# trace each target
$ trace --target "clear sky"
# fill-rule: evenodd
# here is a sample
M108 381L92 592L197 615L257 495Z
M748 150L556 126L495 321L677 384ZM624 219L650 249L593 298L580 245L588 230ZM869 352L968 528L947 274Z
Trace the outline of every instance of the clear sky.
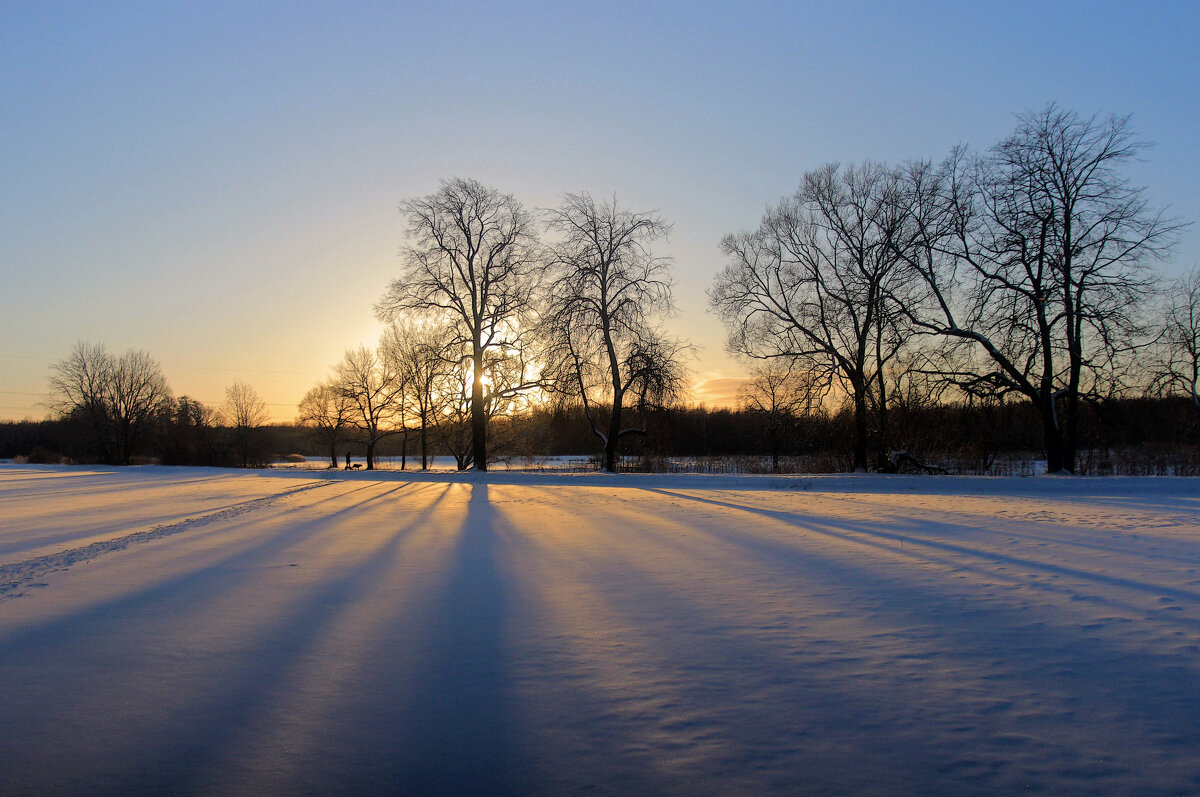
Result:
M1200 221L1200 2L800 3L217 2L6 2L0 12L0 418L40 417L48 370L78 340L145 349L160 361L174 391L216 405L235 379L254 385L278 420L293 420L297 401L349 348L378 338L372 306L397 272L404 231L397 204L436 189L440 178L470 177L515 195L530 208L552 206L565 191L612 195L631 209L658 209L675 227L662 252L676 259L676 332L698 345L696 399L716 400L744 368L724 353L722 328L707 309L706 289L723 263L717 244L724 234L756 226L766 206L796 188L803 173L828 161L940 159L958 142L985 148L1013 130L1015 113L1055 102L1083 114L1132 114L1135 133L1156 145L1131 173L1155 204L1186 221ZM1192 227L1166 270L1200 262L1200 230Z

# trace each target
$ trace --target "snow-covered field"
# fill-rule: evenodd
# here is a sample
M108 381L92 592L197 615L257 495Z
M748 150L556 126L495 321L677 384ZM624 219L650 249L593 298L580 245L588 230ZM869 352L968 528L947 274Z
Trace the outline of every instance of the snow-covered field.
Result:
M1200 793L1200 483L1185 479L1008 479L854 476L800 478L508 473L487 475L142 468L116 469L0 465L0 794L725 794Z

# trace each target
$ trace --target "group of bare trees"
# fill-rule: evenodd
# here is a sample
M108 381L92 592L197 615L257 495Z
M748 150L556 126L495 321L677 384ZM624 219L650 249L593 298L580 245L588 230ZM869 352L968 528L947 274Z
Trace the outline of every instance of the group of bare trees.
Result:
M318 430L330 446L331 466L335 466L338 440L355 440L367 445L367 469L374 468L373 447L383 436L419 434L422 466L427 468L430 438L454 456L459 467L483 470L504 441L496 438L498 419L507 419L537 397L554 396L581 403L603 448L605 469L618 469L618 442L628 435L645 433L647 412L682 395L685 373L681 360L686 347L663 332L659 323L672 309L669 261L652 253L651 245L665 236L670 228L656 213L635 213L585 195L566 195L563 207L534 215L512 196L467 179L454 179L430 195L401 203L408 234L399 278L393 281L375 308L377 317L389 325L377 348L348 352L328 381L312 389L301 404L300 420Z
M388 437L417 435L422 468L429 467L431 439L460 458L467 456L462 447L462 429L464 390L458 379L460 375L447 355L440 328L395 323L388 328L375 349L363 346L347 351L328 379L308 391L299 405L299 423L311 427L328 449L331 467L337 467L337 444L351 441L365 446L367 469L374 469L377 444Z
M817 376L805 382L804 391L838 389L853 403L855 422L853 467L865 470L872 447L883 464L889 446L887 414L901 388L923 383L931 390L954 389L960 397L992 399L1018 395L1038 411L1049 471L1075 471L1081 403L1136 386L1182 386L1196 394L1198 286L1194 278L1174 293L1164 327L1154 330L1145 321L1146 302L1154 295L1155 274L1148 266L1168 253L1181 226L1148 206L1144 190L1130 183L1123 171L1144 147L1131 136L1126 118L1085 118L1052 105L1021 117L1014 133L984 153L958 148L942 163L914 162L895 169L876 164L846 168L830 165L806 174L799 191L768 212L757 231L727 237L722 244L729 260L710 291L711 304L727 323L731 350ZM1148 353L1156 344L1161 354L1155 367Z
M1053 105L1023 116L1010 136L983 153L958 147L944 162L822 167L806 174L798 191L769 210L756 230L728 236L721 243L728 262L710 290L711 305L728 325L730 350L763 363L748 383L743 402L772 418L813 411L842 396L852 415L851 465L857 470L889 467L904 438L890 427L889 415L950 398L972 402L1023 400L1038 413L1049 471L1075 471L1082 404L1135 388L1200 392L1199 284L1194 278L1177 289L1157 330L1146 323L1145 309L1158 281L1150 265L1169 251L1181 226L1148 206L1143 189L1130 183L1124 171L1142 149L1123 118L1084 118ZM582 407L609 471L617 468L621 440L645 433L648 412L680 399L687 345L665 334L661 323L672 311L670 263L653 252L670 227L657 213L636 213L586 194L566 195L559 208L530 214L513 197L469 180L451 180L434 193L400 205L409 227L401 272L374 309L391 326L377 353L349 353L325 391L351 406L345 420L332 405L307 421L325 430L354 428L369 450L381 435L435 431L439 448L454 452L460 467L484 468L498 446L488 440L495 420L521 407L532 391ZM353 371L368 358L377 359L378 388ZM391 397L379 415L375 394Z
M1122 117L1084 117L1052 105L1020 117L1014 133L984 152L958 147L942 163L827 165L804 174L798 191L768 210L757 229L725 237L720 246L728 261L710 289L711 306L727 324L730 350L758 362L743 394L743 405L764 416L770 429L841 399L853 420L849 460L855 470L887 469L911 432L892 429L890 417L941 401L1026 402L1038 418L1049 471L1076 471L1085 403L1132 392L1187 394L1200 414L1200 272L1194 271L1164 293L1152 265L1170 251L1182 226L1153 208L1125 171L1144 148ZM617 471L622 441L647 433L651 414L683 398L689 347L662 328L673 309L669 260L654 252L671 228L657 212L636 212L586 194L567 194L558 208L531 212L512 196L464 178L400 205L407 232L399 273L373 309L387 329L376 347L352 349L300 403L299 420L319 435L335 467L340 442L365 445L367 469L374 468L376 447L385 438L418 439L423 469L434 450L453 454L459 467L485 470L521 411L540 401L581 407L608 470ZM102 347L81 344L55 368L51 383L59 412L87 423L102 460L127 463L156 408L171 398L160 368L143 351L112 358ZM266 421L266 407L247 385L230 386L223 409L243 465L249 464L255 431Z
M128 465L137 446L147 434L157 411L162 403L170 400L170 392L159 364L145 352L132 349L119 357L109 354L104 344L76 343L69 356L54 366L50 380L52 411L62 417L70 416L84 426L101 461L109 464Z
M236 452L236 461L246 468L263 459L261 431L270 418L266 405L251 386L239 381L227 387L225 401L215 410L184 396L175 401L159 363L145 351L131 349L119 357L109 353L103 344L77 343L67 357L55 364L51 369L49 408L58 419L72 422L79 428L84 455L106 464L129 465L135 455L149 444L149 438L158 434L157 446L170 460L182 454L179 450L191 444L183 438L221 426L228 432L224 447Z

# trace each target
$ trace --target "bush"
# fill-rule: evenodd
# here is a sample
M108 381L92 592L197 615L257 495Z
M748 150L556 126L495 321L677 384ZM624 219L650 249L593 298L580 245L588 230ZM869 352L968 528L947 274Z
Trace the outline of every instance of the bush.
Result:
M53 465L64 464L68 464L70 460L62 455L43 446L35 446L31 451L26 460L29 464L48 464Z

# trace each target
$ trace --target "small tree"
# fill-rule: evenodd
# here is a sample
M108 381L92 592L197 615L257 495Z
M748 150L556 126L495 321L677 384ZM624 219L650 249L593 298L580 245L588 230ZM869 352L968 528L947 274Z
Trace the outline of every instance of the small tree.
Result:
M341 395L352 407L350 423L355 427L366 447L366 465L368 470L374 470L374 453L376 445L381 439L402 432L404 411L402 378L393 365L375 351L361 346L355 350L347 350L343 361L336 367L334 383Z
M469 469L473 462L473 447L471 413L471 381L469 373L462 364L467 358L454 356L454 347L442 351L443 360L433 375L431 391L437 398L430 416L431 427L440 448L452 456L459 471Z
M1181 394L1188 396L1194 409L1200 414L1200 266L1195 266L1169 289L1163 321L1159 332L1154 367L1153 387L1159 394Z
M299 424L312 428L321 442L329 447L330 468L338 468L337 444L346 439L352 428L353 414L357 406L344 391L338 388L336 382L326 381L310 389L302 399L298 407L298 420Z
M266 405L252 386L240 381L236 381L225 390L225 400L222 406L222 414L232 433L232 443L240 458L242 468L249 468L253 459L255 465L261 464L264 458L261 448L262 437L261 430L269 420L269 413Z
M430 432L436 428L445 405L452 399L444 394L442 385L446 374L452 371L458 373L457 363L446 347L445 341L454 337L444 325L415 322L408 319L396 319L384 334L380 344L381 354L400 377L405 392L407 413L418 433L422 470L428 469L430 460Z
M779 459L781 450L789 443L797 419L811 415L819 408L830 383L819 374L804 369L799 362L768 360L751 368L751 378L739 392L739 400L742 410L760 416L765 422L765 430L774 472L780 472Z

